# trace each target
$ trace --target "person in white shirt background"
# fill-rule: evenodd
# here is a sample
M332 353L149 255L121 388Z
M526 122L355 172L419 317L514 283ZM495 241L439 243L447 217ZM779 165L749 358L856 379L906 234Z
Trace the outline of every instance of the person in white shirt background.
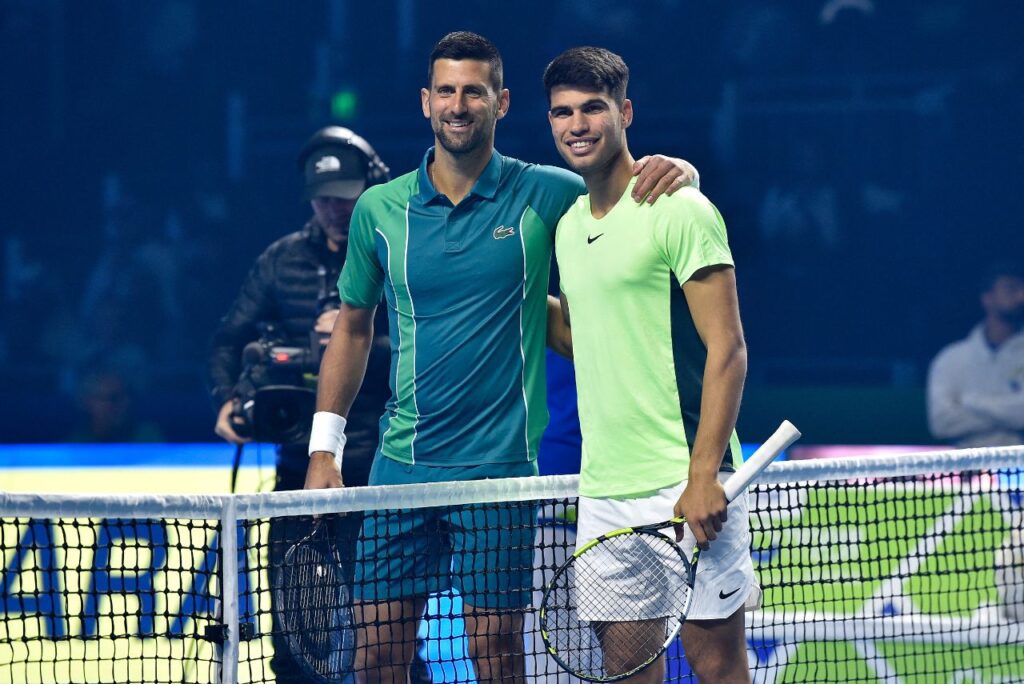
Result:
M964 339L948 345L934 359L929 370L927 388L927 405L930 430L937 439L949 441L960 447L1001 446L1024 444L1024 263L1005 263L989 267L981 284L979 300L986 316Z

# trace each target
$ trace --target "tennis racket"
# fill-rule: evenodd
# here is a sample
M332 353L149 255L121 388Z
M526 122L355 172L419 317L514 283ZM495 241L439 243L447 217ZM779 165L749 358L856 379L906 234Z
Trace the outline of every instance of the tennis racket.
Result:
M275 608L292 656L310 681L320 684L340 683L352 672L355 649L355 632L350 587L342 569L341 560L331 532L329 519L321 517L314 522L311 531L288 549L276 574L273 588Z
M623 528L603 535L579 548L556 572L545 591L540 609L541 634L549 652L562 668L584 681L613 682L632 676L653 663L663 654L682 628L691 604L700 549L695 547L688 559L675 541L671 528L686 521L682 518L675 518L656 524ZM727 501L733 501L769 463L801 435L790 422L786 421L724 484Z

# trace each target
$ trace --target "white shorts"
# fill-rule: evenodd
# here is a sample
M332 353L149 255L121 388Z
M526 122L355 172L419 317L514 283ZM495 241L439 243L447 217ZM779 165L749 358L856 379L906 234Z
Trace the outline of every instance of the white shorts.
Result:
M697 568L694 593L687 616L687 620L709 620L726 618L745 605L756 608L759 604L761 593L755 577L749 549L750 545L749 516L747 498L744 493L728 505L728 519L708 550L701 552ZM628 526L639 526L661 522L673 517L675 504L686 485L685 481L645 497L621 499L579 497L576 548L608 532ZM688 526L680 546L688 559L696 543ZM636 594L638 588L623 585L623 595ZM733 473L720 473L720 480L724 482ZM675 532L670 528L664 531L671 538Z

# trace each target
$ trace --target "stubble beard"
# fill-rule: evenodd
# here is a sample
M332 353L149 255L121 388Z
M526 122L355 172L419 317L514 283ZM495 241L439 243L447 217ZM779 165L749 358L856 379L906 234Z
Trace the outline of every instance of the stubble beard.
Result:
M494 120L488 121L482 121L478 118L471 121L470 125L476 125L476 129L471 135L460 138L451 137L445 127L445 123L438 117L433 124L433 130L440 145L450 154L458 156L470 154L478 149L487 142L488 136L493 130Z
M456 139L448 135L443 123L435 129L435 134L441 146L448 152L453 155L464 155L472 152L479 148L484 140L484 132L479 130L472 135L461 139Z

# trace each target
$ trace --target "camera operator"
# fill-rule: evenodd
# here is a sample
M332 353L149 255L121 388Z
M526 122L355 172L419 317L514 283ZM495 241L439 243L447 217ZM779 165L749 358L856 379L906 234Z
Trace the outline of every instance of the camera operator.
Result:
M314 213L303 228L274 242L260 255L214 335L209 364L213 398L219 410L214 432L230 443L243 444L274 426L280 434L278 458L276 490L302 489L308 461L304 420L296 420L294 432L282 425L258 425L258 406L246 408L254 389L258 396L261 384L306 386L319 365L319 345L330 333L338 313L336 282L345 258L350 215L359 195L370 185L387 180L387 168L366 141L345 128L330 126L314 133L298 156L305 175L305 195ZM345 483L364 484L376 446L379 416L388 395L387 374L389 359L386 349L378 349L370 357L378 357L383 373L368 372L369 392L363 391L358 400L359 440L350 432L349 447L358 445L359 455L346 459ZM386 340L386 319L381 317L376 333L379 339ZM290 358L283 364L277 348L286 349Z
M209 363L213 399L218 410L215 432L226 441L239 445L254 440L278 443L275 491L302 489L308 464L307 447L319 357L338 315L337 280L345 258L350 218L357 199L368 186L388 180L388 169L365 140L344 128L331 126L317 131L302 149L298 159L305 176L305 199L311 203L313 215L302 229L275 241L260 255L214 335ZM349 417L349 438L343 477L347 486L365 485L377 445L378 421L389 393L386 316L377 320L376 339L363 388ZM270 530L270 561L272 574L289 546L309 530L309 519L275 519ZM275 626L275 655L271 663L279 681L304 681ZM359 525L358 516L345 516L334 526L336 535L350 542L338 544L342 557L350 557Z

